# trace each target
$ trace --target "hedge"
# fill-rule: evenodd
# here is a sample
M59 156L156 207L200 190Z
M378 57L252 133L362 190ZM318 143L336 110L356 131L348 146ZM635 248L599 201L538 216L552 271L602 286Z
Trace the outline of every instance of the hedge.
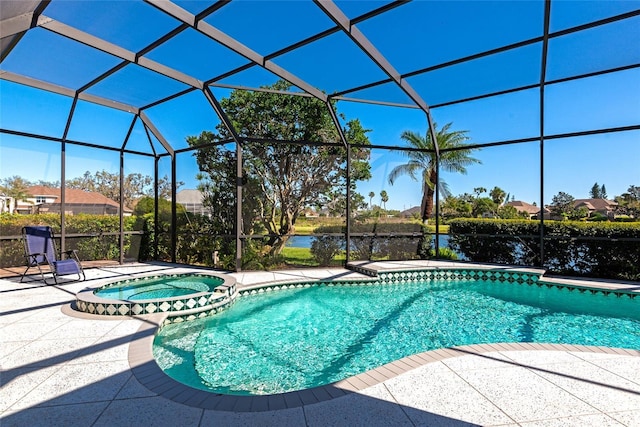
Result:
M557 221L544 221L544 260L543 267L552 274L615 279L640 280L640 223ZM540 222L524 220L468 219L458 219L449 221L449 246L470 261L517 265L540 265Z
M120 252L119 235L103 235L104 233L119 232L119 216L78 214L66 216L65 221L66 234L96 234L91 237L76 238L66 237L66 250L77 249L80 260L118 260ZM0 217L0 227L3 237L14 236L21 236L22 227L29 225L48 225L52 227L55 235L60 237L61 223L59 214L18 215L3 213ZM21 238L0 240L0 267L12 267L25 265L24 246ZM132 236L125 235L124 247L126 256L137 259L138 244L132 244ZM133 231L136 220L136 217L125 217L124 226L125 231Z
M380 259L401 260L433 257L432 239L430 234L424 234L422 225L415 223L366 223L351 225L351 233L356 235L351 237L351 250L350 259L355 260L371 260ZM346 229L344 225L319 226L314 230L314 234L320 234L312 240L311 253L320 265L328 265L332 258L345 248L345 233ZM386 236L381 236L377 234L389 234Z

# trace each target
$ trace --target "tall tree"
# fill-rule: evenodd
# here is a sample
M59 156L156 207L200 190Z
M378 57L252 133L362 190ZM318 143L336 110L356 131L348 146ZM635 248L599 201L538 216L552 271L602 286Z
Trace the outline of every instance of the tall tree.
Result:
M346 181L346 150L341 142L327 105L314 98L284 94L292 88L288 82L280 81L262 91L233 90L229 97L220 100L220 104L231 120L241 142L243 157L243 169L247 180L253 180L257 184L255 201L258 205L257 218L270 236L271 254L279 254L289 237L295 232L295 223L306 206L319 204L343 206ZM353 149L350 176L353 191L356 181L367 179L371 176L368 161L368 151ZM349 120L343 130L348 142L368 143L367 133L358 120ZM220 123L212 135L212 140L219 143L231 140L233 136L224 125ZM198 148L196 156L201 169L203 161L215 155L209 147ZM322 143L335 143L328 146Z
M12 213L14 213L18 202L21 201L28 202L28 198L32 196L28 192L28 187L32 184L28 181L19 176L13 176L8 178L3 179L0 187L0 191L3 195L11 198L15 201Z
M475 187L473 190L476 195L476 198L479 198L482 194L487 192L487 189L484 187Z
M490 196L493 201L497 206L501 206L504 203L507 196L506 192L500 188L496 186L489 192Z
M441 208L442 208L441 213L444 218L449 218L472 217L473 203L474 198L469 195L464 195L458 196L448 195L442 203Z
M601 188L597 182L595 183L594 183L589 193L591 198L602 198L601 192Z
M389 181L392 185L400 175L408 175L414 180L421 182L423 195L421 205L421 220L426 223L433 213L436 178L436 158L435 147L428 132L424 137L413 131L404 131L401 136L410 146L420 151L402 151L409 159L407 163L396 166L389 174ZM439 165L441 170L466 174L466 166L481 162L477 159L470 156L472 149L466 147L465 141L469 139L467 135L468 131L450 131L452 123L448 123L435 134L440 153ZM440 178L440 187L444 198L448 196L449 192L445 182Z
M368 195L370 200L369 207L369 209L372 209L372 200L374 196L375 198L375 194L372 190Z
M618 214L631 216L637 219L640 219L640 186L630 185L626 192L620 195L615 197L615 200L618 204L616 211Z
M497 214L497 207L491 198L487 197L478 197L473 201L472 210L472 217L482 217L486 215L492 216Z
M94 172L87 171L81 176L67 180L66 183L67 188L77 189L99 193L115 201L120 202L120 175L116 173L111 173L105 170ZM134 201L144 196L154 196L153 179L149 176L138 173L131 173L124 177L123 193L125 206L131 206ZM171 192L171 185L167 176L159 179L158 185L159 197L169 199ZM185 184L182 182L178 182L177 188Z
M604 184L603 183L600 189L600 197L604 199L607 199L607 193L606 188Z
M628 191L620 196L626 200L636 201L640 201L640 186L630 185L627 190Z
M189 136L186 141L192 146L211 145L205 149L199 149L194 152L200 171L196 176L199 182L198 189L203 195L203 205L208 209L213 231L221 235L229 235L235 233L236 219L236 152L230 147L216 143L217 136L209 131L204 131L198 136ZM242 227L244 234L252 234L265 230L255 228L254 218L259 215L260 183L253 177L244 177L242 197L243 210L242 215Z
M569 194L564 192L560 192L553 197L552 201L551 212L565 219L573 216L575 208L574 206L575 198Z
M381 200L382 206L383 204L383 209L386 210L386 202L388 202L389 198L388 193L384 190L382 190L380 194Z

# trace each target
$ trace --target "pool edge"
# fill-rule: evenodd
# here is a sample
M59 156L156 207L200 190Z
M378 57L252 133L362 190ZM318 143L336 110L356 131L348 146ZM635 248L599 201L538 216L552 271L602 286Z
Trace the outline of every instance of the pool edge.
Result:
M167 375L159 366L153 357L152 350L155 334L167 315L158 315L143 324L136 334L137 338L130 343L128 360L131 370L137 381L151 392L175 402L200 409L239 412L262 412L297 408L337 398L369 388L423 366L466 355L479 355L507 351L541 351L586 352L640 357L640 350L582 345L539 343L499 343L477 344L438 349L414 354L337 382L322 386L279 394L260 396L243 396L227 395L196 389L175 380Z
M372 387L422 366L465 355L477 355L506 351L553 351L601 353L640 357L640 350L583 345L540 343L499 343L477 344L445 348L418 353L405 357L351 377L326 385L303 390L264 396L244 396L226 395L194 388L179 382L170 377L159 367L152 354L153 342L155 335L167 317L159 316L155 321L156 326L149 324L142 325L139 331L141 337L132 341L129 347L129 362L132 372L139 383L151 391L172 401L200 409L239 412L261 412L297 408L334 399ZM267 288L284 289L292 285L309 286L325 282L317 279L307 281L262 283L249 286L239 286L239 293L263 290ZM539 269L511 268L503 270L535 275L539 274L538 286L547 286ZM371 280L348 280L353 285L367 285ZM568 288L567 284L554 284L552 286ZM396 273L402 270L393 270L380 273ZM404 268L404 272L417 270ZM154 332L148 333L153 326ZM448 269L440 267L440 271ZM473 270L465 265L467 270Z

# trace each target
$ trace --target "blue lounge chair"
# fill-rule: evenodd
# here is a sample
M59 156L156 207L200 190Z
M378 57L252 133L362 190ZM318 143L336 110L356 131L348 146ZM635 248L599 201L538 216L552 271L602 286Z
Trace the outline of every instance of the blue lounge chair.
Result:
M55 282L58 285L58 276L62 276L78 274L78 281L85 280L85 275L75 250L65 251L66 258L62 259L58 259L56 255L57 253L54 241L54 235L51 226L25 226L22 230L25 248L25 256L27 259L27 268L22 275L21 283L30 268L37 267L44 282L49 285L40 266L45 265L49 266Z

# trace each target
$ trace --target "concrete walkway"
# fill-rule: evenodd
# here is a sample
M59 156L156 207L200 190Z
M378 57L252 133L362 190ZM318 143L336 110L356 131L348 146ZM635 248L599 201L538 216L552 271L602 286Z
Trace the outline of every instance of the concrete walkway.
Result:
M499 344L423 353L398 364L401 368L381 381L373 377L369 386L366 376L345 383L341 397L290 407L279 405L281 409L260 411L207 409L200 403L183 404L153 392L136 379L129 358L130 345L149 338L140 331L154 329L143 327L149 320L116 318L83 318L70 313L69 307L77 291L131 275L156 270L183 271L169 266L141 264L88 269L86 282L44 286L41 282L19 283L18 278L0 279L0 351L1 357L0 426L103 426L155 425L204 426L216 425L279 426L461 426L465 425L508 426L640 426L640 351L568 346L540 346L529 344ZM247 284L276 280L305 280L327 277L355 277L356 273L340 269L234 274L240 283Z

